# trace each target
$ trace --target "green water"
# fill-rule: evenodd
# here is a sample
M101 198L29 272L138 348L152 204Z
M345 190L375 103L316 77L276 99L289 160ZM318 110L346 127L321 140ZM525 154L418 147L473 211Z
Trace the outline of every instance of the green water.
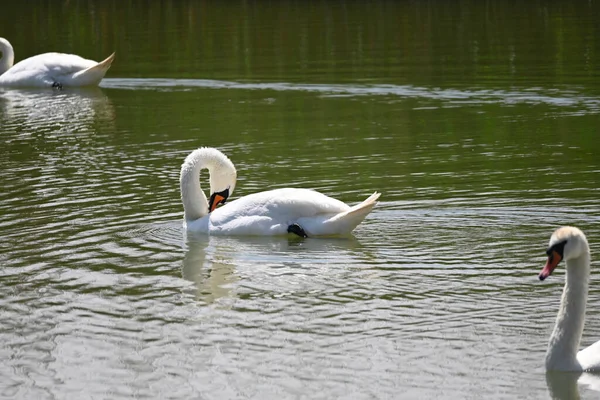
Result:
M116 60L98 90L0 90L0 359L0 396L7 398L365 398L596 399L600 380L594 375L544 375L544 355L564 281L564 264L545 283L536 281L553 228L573 224L586 231L594 258L600 242L600 162L599 119L600 7L595 1L514 3L485 1L351 2L54 2L30 1L2 6L0 35L12 43L18 60L47 51L61 51L99 60L116 51ZM200 146L216 146L233 159L239 174L234 197L278 187L309 187L354 205L375 191L383 192L379 204L350 239L244 238L188 237L182 230L178 171L187 153ZM593 271L582 346L600 340L600 275Z

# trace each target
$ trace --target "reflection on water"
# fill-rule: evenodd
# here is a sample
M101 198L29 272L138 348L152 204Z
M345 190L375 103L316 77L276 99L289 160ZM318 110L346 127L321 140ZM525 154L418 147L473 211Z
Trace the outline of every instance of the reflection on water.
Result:
M183 261L182 274L184 279L194 282L196 289L195 298L210 304L221 298L232 296L236 284L245 273L252 273L252 269L256 269L258 265L272 265L277 268L279 275L294 274L300 269L304 268L307 263L313 264L327 263L328 258L337 263L353 262L352 255L361 250L359 242L355 237L343 238L331 238L302 240L295 237L227 237L187 233L187 249ZM245 270L244 266L250 267Z
M592 391L591 395L596 396L600 394L600 375L589 373L580 373L576 372L570 373L566 372L548 371L546 374L546 380L551 399L562 400L578 400L581 398L580 391Z
M225 255L223 260L216 259L211 256L209 246L211 239L215 239L208 236L199 237L199 238L187 241L187 250L183 260L182 275L184 279L194 282L196 288L194 298L198 300L202 299L205 303L210 304L221 298L230 295L233 283L239 280L236 275L235 266L232 260L226 261L227 254L233 249L223 248L218 251Z
M100 88L73 88L63 91L54 90L14 89L0 89L0 116L6 125L2 128L7 130L16 129L26 134L51 130L55 133L79 131L92 128L94 123L113 124L115 117L114 109L109 99Z

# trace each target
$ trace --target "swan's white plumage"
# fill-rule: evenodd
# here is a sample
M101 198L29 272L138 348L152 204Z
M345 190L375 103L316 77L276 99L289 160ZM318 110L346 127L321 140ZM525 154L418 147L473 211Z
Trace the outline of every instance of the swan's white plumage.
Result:
M577 360L580 366L582 371L600 371L600 341L598 341L593 344L583 349L577 353Z
M546 357L546 369L562 371L600 371L600 341L578 351L583 330L588 292L588 283L590 272L590 254L588 242L582 231L577 228L568 226L557 229L553 234L550 240L550 250L557 244L565 242L562 258L566 261L566 278L560 305L556 320L555 326L549 341ZM540 279L545 279L552 271L554 267L548 269L552 259L550 257L548 263L540 275Z
M182 166L180 179L182 196L185 213L185 225L187 230L218 235L286 235L288 226L295 223L301 226L308 236L341 235L348 234L361 223L376 203L380 193L375 193L362 203L352 207L340 201L313 190L297 188L282 188L251 194L230 202L208 214L208 205L206 197L200 188L199 181L200 169L209 169L211 177L211 194L228 188L232 193L236 176L235 169L227 157L214 148L202 148L190 153Z
M79 87L90 86L97 86L109 69L114 58L114 53L100 63L76 55L60 53L46 53L34 56L21 61L13 66L14 58L14 52L12 47L6 39L0 38L0 50L4 56L0 60L0 86L9 87L50 87L54 85Z

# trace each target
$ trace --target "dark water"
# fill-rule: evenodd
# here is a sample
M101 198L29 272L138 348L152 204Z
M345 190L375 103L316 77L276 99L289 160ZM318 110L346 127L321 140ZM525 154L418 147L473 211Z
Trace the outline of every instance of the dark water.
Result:
M2 6L0 34L12 42L18 59L54 49L99 60L116 50L116 61L98 90L0 90L0 360L0 396L7 398L270 398L325 399L340 398L547 399L598 398L600 376L544 373L544 354L563 286L564 267L542 284L537 279L549 236L557 225L576 225L586 232L594 256L600 252L600 168L599 5L595 2L294 2L35 2ZM216 146L230 156L239 171L235 197L275 187L310 187L353 204L381 190L381 202L350 239L242 238L188 236L182 231L178 176L183 157L199 146ZM600 339L600 275L593 269L583 346Z

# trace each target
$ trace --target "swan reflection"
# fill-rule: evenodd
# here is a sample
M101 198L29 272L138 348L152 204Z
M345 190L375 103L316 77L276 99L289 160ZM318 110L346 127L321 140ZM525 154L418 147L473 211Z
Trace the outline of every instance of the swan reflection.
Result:
M294 236L266 237L262 236L234 237L212 236L187 232L186 241L187 250L183 260L182 273L183 278L195 283L195 299L204 301L209 304L213 303L221 298L234 297L236 283L241 279L239 268L243 264L251 266L280 265L292 268L303 268L303 262L308 260L312 264L315 259L323 259L327 257L335 257L339 263L344 257L344 249L346 252L361 248L360 244L356 238L301 239Z
M115 118L115 111L108 97L97 87L90 88L71 88L67 90L11 89L0 89L0 117L4 130L9 131L12 126L20 134L30 134L37 131L62 131L75 132L83 129L88 130L97 122L112 122Z
M546 381L551 399L562 400L575 400L580 399L580 388L583 390L589 390L600 393L600 375L593 373L546 371Z
M227 262L227 259L220 260L218 255L210 241L210 236L192 238L188 237L187 243L187 251L183 260L182 273L183 278L194 283L196 288L194 296L196 300L204 300L207 304L212 304L218 299L229 295L233 284L238 280L235 274L235 268L232 262Z
M99 137L105 132L114 132L115 110L108 97L98 88L64 90L0 89L0 122L4 151L7 156L5 168L20 168L25 165L36 165L28 173L19 175L31 179L26 189L33 191L40 201L48 202L53 198L62 203L66 189L76 189L79 195L98 196L99 187L90 185L88 180L81 180L80 176L85 173L88 178L102 182L101 175L106 173L106 167L100 168L105 160L106 146L100 145ZM68 168L73 174L64 173Z

